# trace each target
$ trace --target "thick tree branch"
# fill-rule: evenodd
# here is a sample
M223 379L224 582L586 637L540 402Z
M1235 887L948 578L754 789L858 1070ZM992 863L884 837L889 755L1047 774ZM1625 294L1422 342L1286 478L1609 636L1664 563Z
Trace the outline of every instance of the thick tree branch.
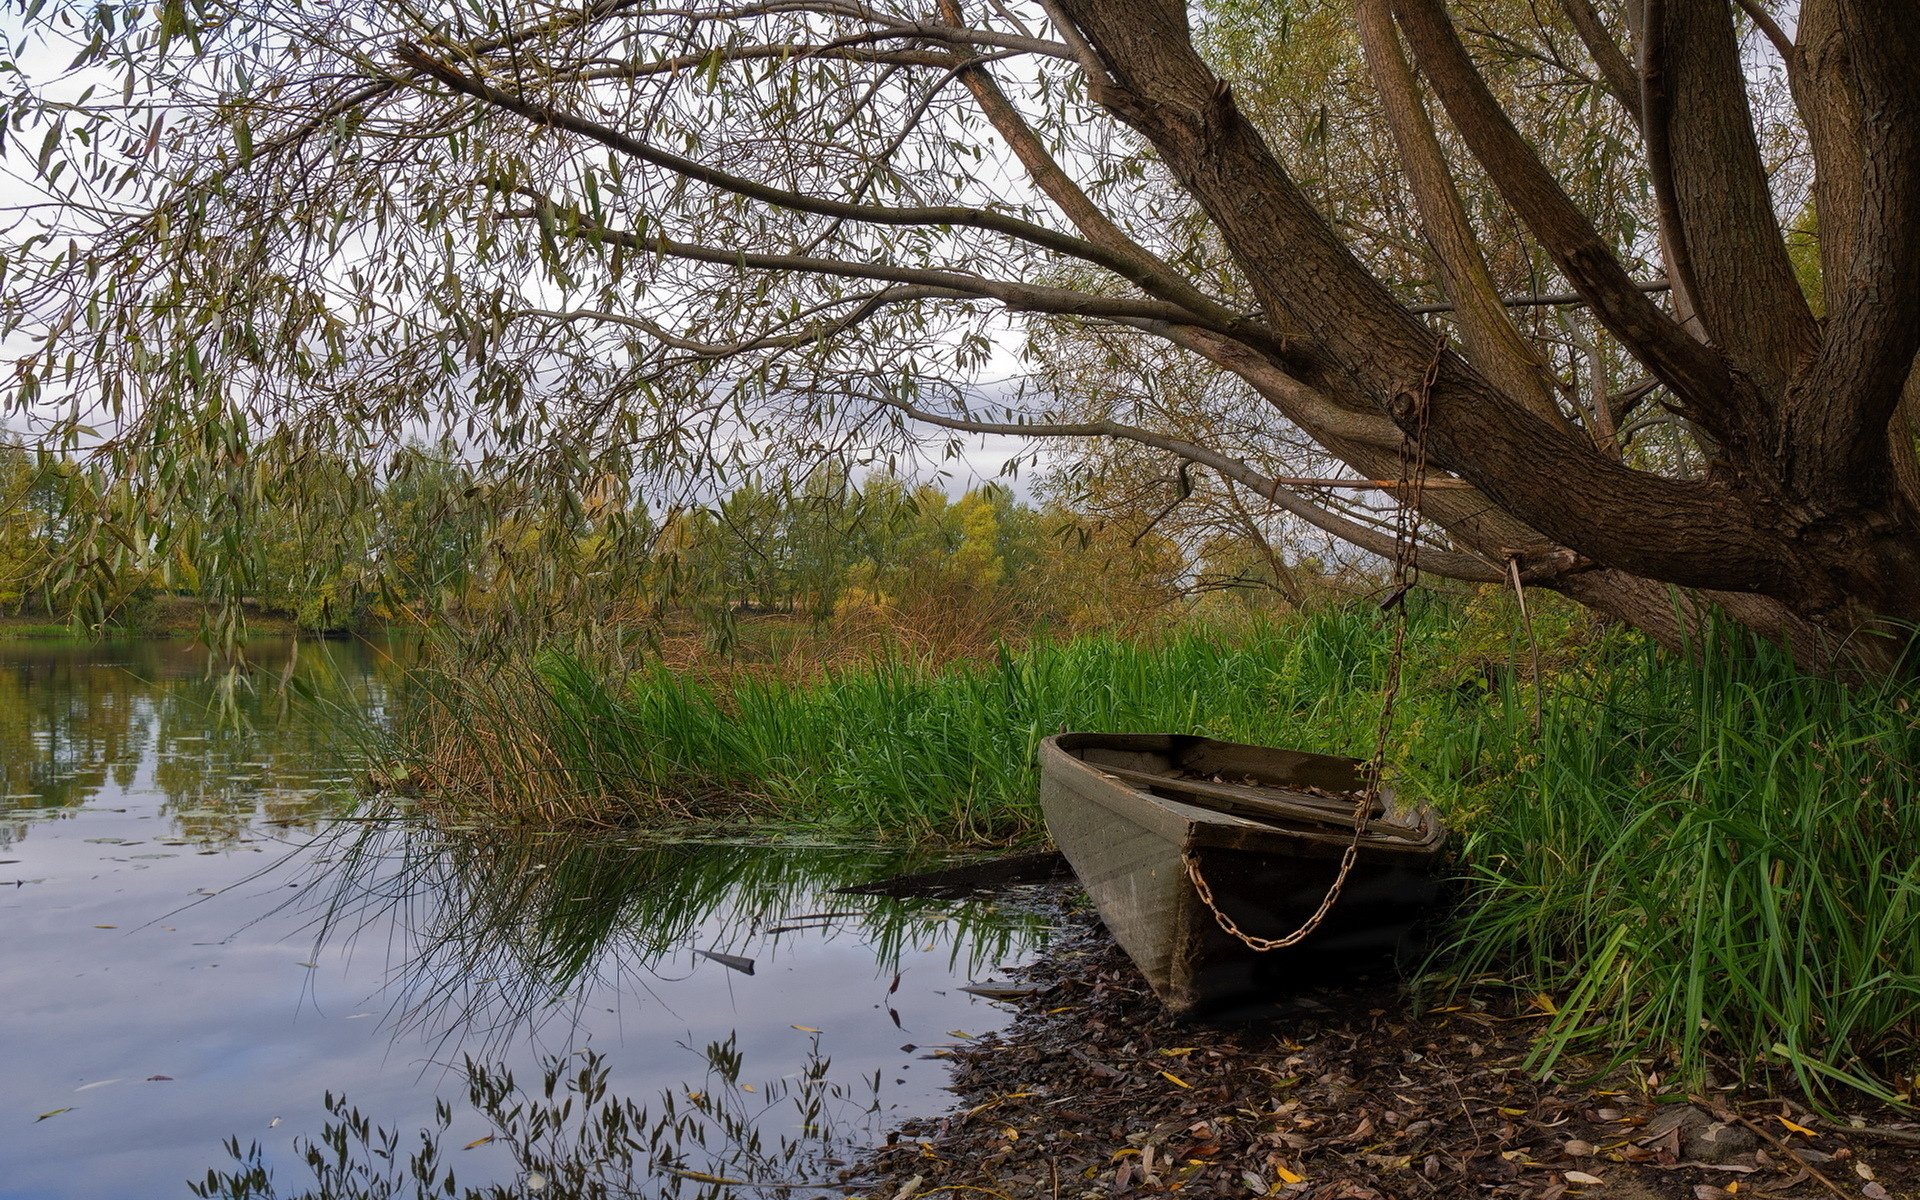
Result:
M1794 383L1788 395L1786 443L1788 479L1796 494L1822 504L1863 503L1871 508L1886 492L1890 475L1886 433L1920 349L1920 75L1912 67L1920 58L1920 22L1866 0L1839 0L1837 13L1847 36L1862 107L1863 176L1853 254L1843 279L1828 279L1829 319L1819 355Z
M1151 139L1182 183L1208 211L1263 305L1309 328L1346 372L1371 392L1404 430L1424 425L1433 460L1475 484L1489 500L1552 541L1598 561L1691 584L1765 589L1778 586L1784 570L1777 544L1713 484L1667 479L1625 467L1505 397L1395 302L1388 290L1361 266L1295 184L1187 41L1171 14L1114 0L1058 0L1105 63L1113 83L1096 87L1095 97ZM1592 291L1592 302L1620 312L1619 293L1649 310L1653 339L1673 352L1656 360L1697 387L1726 379L1717 358L1657 311L1600 245L1599 252L1613 273L1607 288ZM1575 254L1569 265L1586 278L1593 263ZM1523 142L1526 160L1543 170ZM1551 193L1571 208L1555 184Z
M1758 0L1735 0L1742 10L1769 41L1781 56L1790 73L1796 69L1797 54L1793 43L1779 24Z
M1494 284L1413 75L1405 60L1387 0L1357 0L1356 12L1365 59L1378 92L1445 289L1452 303L1471 358L1495 385L1537 413L1557 422L1562 418L1542 363L1516 330Z
M1789 260L1754 133L1737 37L1726 0L1650 0L1647 6L1642 108L1653 182L1684 284L1710 337L1771 399L1777 397L1794 369L1817 346L1817 329Z
M1510 205L1613 335L1687 404L1707 413L1728 414L1731 381L1718 357L1687 334L1639 290L1587 217L1578 209L1501 108L1477 70L1439 0L1394 0L1394 10L1422 72L1433 86L1454 125Z
M1788 77L1795 104L1804 121L1815 168L1814 197L1823 284L1840 287L1853 259L1864 174L1861 105L1847 34L1841 25L1838 0L1802 0L1797 29L1799 42Z
M1640 120L1640 84L1639 77L1632 64L1589 0L1561 0L1561 6L1593 59L1608 90L1637 124Z

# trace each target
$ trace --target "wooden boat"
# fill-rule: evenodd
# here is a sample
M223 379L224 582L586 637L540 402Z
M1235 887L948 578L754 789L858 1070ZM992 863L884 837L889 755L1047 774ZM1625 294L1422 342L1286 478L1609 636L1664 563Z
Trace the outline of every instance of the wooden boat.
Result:
M1050 832L1094 901L1103 921L1169 1008L1181 1014L1270 1000L1334 967L1408 950L1411 930L1435 897L1447 833L1425 808L1403 805L1385 789L1369 815L1357 857L1339 899L1322 924L1297 946L1257 953L1224 930L1195 887L1186 865L1189 855L1220 909L1247 935L1279 939L1294 931L1318 908L1353 837L1353 817L1363 764L1348 758L1229 743L1187 735L1066 733L1046 739L1040 747L1041 801Z

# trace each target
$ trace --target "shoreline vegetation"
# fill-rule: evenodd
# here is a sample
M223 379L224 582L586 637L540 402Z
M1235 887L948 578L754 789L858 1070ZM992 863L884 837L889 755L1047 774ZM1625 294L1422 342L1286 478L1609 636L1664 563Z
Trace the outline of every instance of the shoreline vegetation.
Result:
M1711 628L1688 656L1667 655L1632 633L1594 625L1569 606L1535 613L1539 687L1529 648L1498 593L1421 598L1412 609L1401 705L1389 753L1389 782L1436 805L1456 829L1456 899L1426 986L1509 989L1546 1017L1528 1068L1543 1072L1574 1061L1651 1061L1673 1087L1700 1087L1708 1078L1790 1082L1814 1101L1846 1095L1910 1102L1920 1054L1920 864L1885 848L1920 844L1920 710L1896 683L1850 688L1798 672L1783 652L1739 630ZM1362 756L1370 749L1390 652L1390 621L1351 604L1229 626L1184 626L1148 638L1095 635L1002 648L988 660L941 663L884 654L830 670L620 670L610 656L556 648L478 666L431 654L373 780L415 795L443 821L623 828L700 824L795 829L832 837L978 848L1035 844L1045 836L1034 799L1033 746L1059 729L1169 731Z
M0 614L0 641L83 641L140 638L188 639L201 637L206 622L217 614L213 605L202 597L162 595L149 598L124 620L111 621L97 633L78 620L62 621L45 614ZM344 636L343 631L318 631L301 625L291 613L264 610L256 606L244 606L248 637L321 637ZM370 628L356 632L371 633L378 631Z

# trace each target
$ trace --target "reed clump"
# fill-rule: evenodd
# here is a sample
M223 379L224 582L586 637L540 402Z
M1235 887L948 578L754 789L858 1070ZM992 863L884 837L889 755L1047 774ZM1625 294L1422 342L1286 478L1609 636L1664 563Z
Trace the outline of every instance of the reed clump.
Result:
M1497 598L1415 604L1388 770L1395 785L1436 805L1458 830L1461 905L1436 966L1459 982L1520 987L1551 1009L1535 1066L1630 1058L1683 1087L1700 1083L1713 1063L1738 1075L1791 1071L1809 1094L1854 1089L1892 1100L1909 1095L1920 1059L1920 697L1902 682L1855 688L1801 674L1780 651L1737 630L1710 629L1689 655L1667 654L1626 632L1589 627L1574 609L1535 613L1541 669ZM1369 609L1333 608L1233 630L1189 629L1146 642L1098 636L1001 652L989 661L934 667L895 657L799 682L749 677L705 682L653 667L622 675L574 654L550 652L492 672L431 674L404 734L410 778L470 820L641 825L687 820L762 821L856 839L977 844L1039 839L1033 756L1038 740L1061 729L1175 731L1360 756L1370 753L1390 655L1390 625Z

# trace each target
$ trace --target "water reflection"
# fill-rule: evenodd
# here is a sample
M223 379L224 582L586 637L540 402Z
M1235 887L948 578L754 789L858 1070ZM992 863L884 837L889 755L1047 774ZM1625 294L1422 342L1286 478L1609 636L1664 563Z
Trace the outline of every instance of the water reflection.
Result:
M583 1100L533 1148L514 1142L512 1120L531 1120L548 1064L562 1063L561 1098L592 1062L603 1096L645 1130L624 1194L690 1195L700 1176L817 1179L905 1115L945 1104L934 1046L999 1023L997 1011L956 990L970 976L1026 951L1045 929L1018 904L917 907L830 890L916 864L868 850L511 838L489 829L429 829L390 810L353 810L354 761L324 709L296 707L281 721L280 669L292 655L294 680L378 718L399 690L400 667L377 646L264 647L265 674L231 698L238 723L217 720L223 699L191 646L45 647L0 644L0 930L0 1078L0 1199L172 1194L222 1162L225 1138L295 1195L309 1149L387 1129L409 1146L442 1123L464 1187L494 1183L523 1192L522 1172L584 1138ZM751 977L699 952L754 960Z
M951 974L971 977L1024 953L1044 938L1048 923L1019 890L962 904L904 901L836 891L930 864L896 851L736 842L655 841L491 831L441 830L388 816L370 818L363 833L335 836L319 938L322 946L404 929L412 957L396 965L388 994L401 1021L477 1054L528 1035L555 1018L577 1022L580 1002L601 990L644 991L682 980L689 948L704 963L755 976L825 946L856 946L876 978L897 971L904 958L936 956ZM736 991L753 986L733 978Z
M302 825L324 810L350 780L342 727L323 718L342 709L380 716L405 671L397 644L259 641L244 647L253 671L231 678L210 671L207 651L188 641L151 640L100 645L0 641L0 813L0 846L26 837L34 821L63 817L111 793L158 792L181 837L213 842L237 838L253 819ZM295 703L295 682L306 703Z

